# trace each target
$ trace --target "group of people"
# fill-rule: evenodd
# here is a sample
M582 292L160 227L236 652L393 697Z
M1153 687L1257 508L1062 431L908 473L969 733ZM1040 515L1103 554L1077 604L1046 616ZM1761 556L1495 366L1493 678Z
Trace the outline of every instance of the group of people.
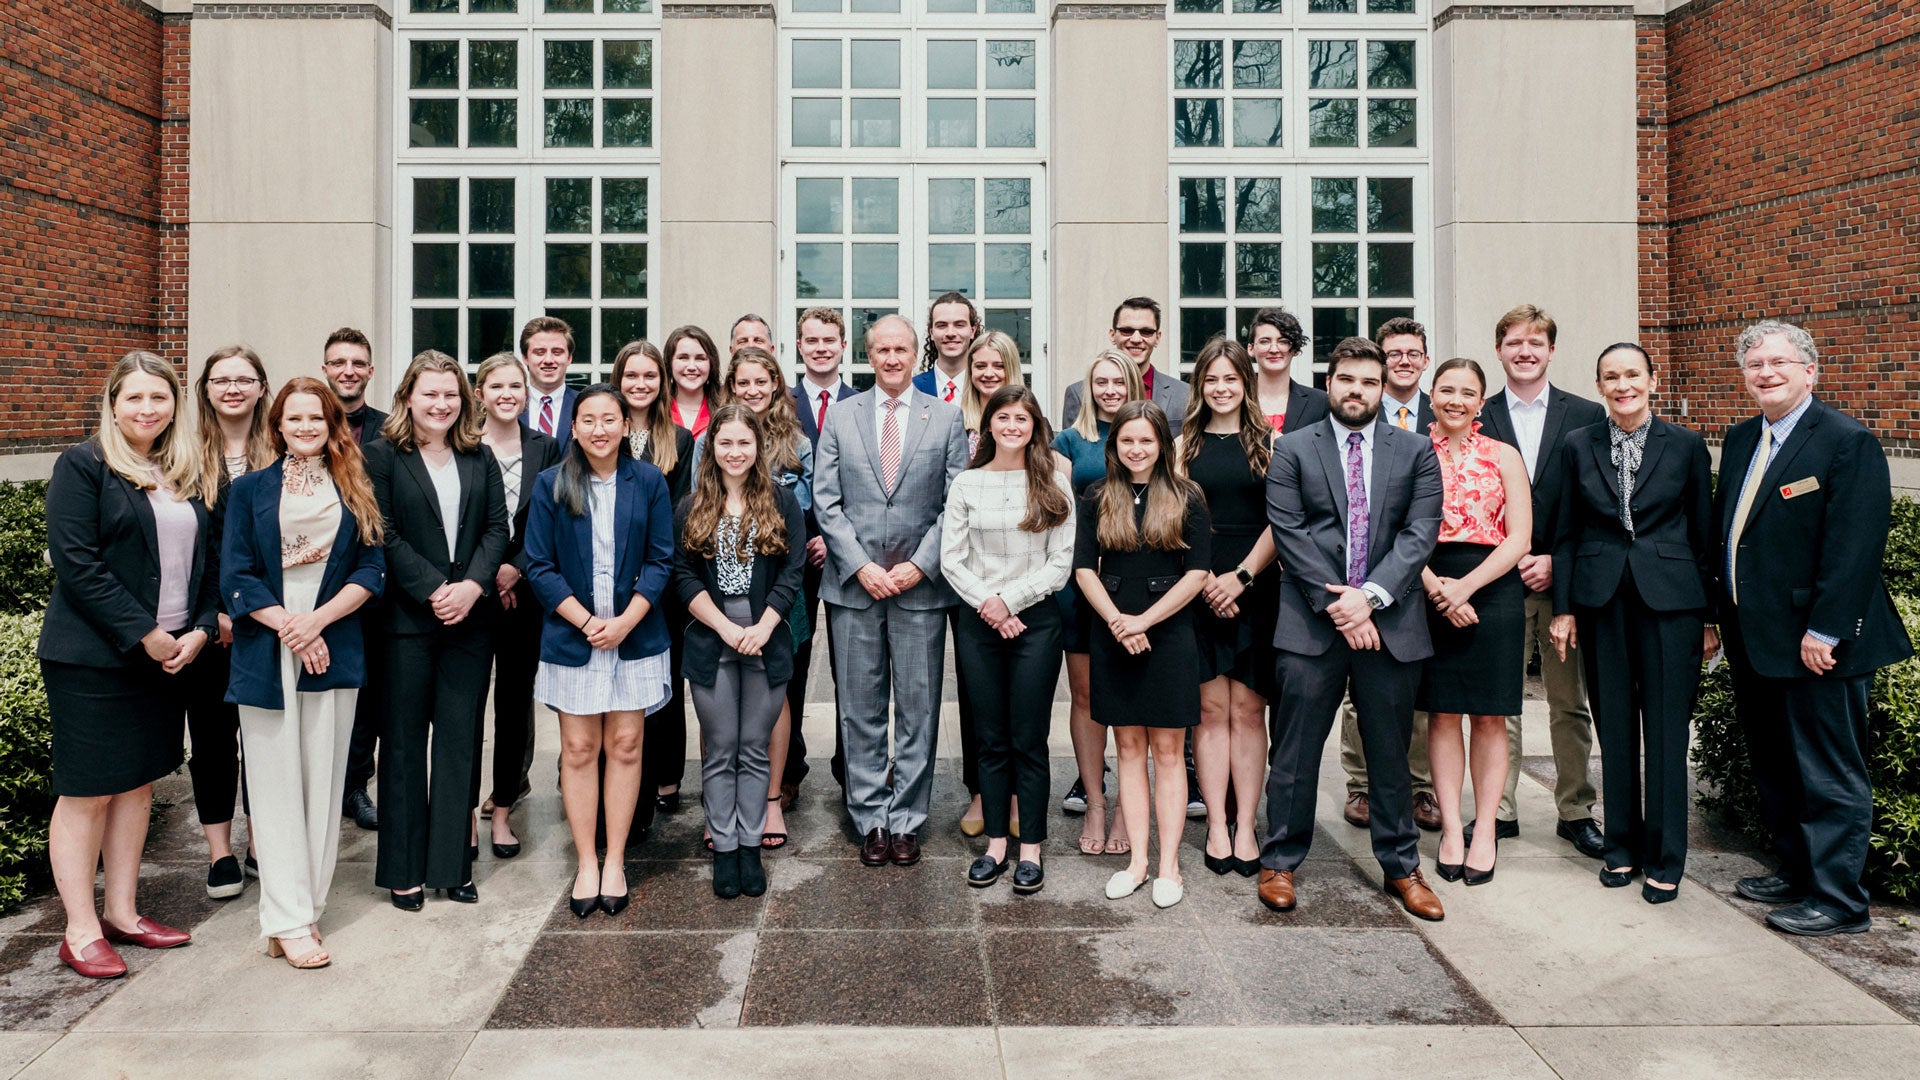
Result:
M1500 841L1519 832L1512 805L1525 665L1537 653L1551 709L1560 835L1652 904L1674 900L1686 859L1688 727L1704 656L1729 660L1780 870L1738 883L1783 931L1817 934L1866 930L1866 690L1873 671L1911 653L1878 569L1891 500L1885 455L1867 429L1813 396L1819 355L1804 329L1769 320L1742 332L1734 359L1761 413L1726 433L1718 491L1702 436L1655 415L1656 364L1637 344L1610 345L1595 361L1596 404L1548 384L1558 327L1534 306L1513 308L1493 330L1504 389L1466 357L1429 366L1425 328L1401 317L1331 350L1324 392L1293 376L1306 336L1283 308L1255 313L1245 343L1218 336L1200 350L1185 384L1155 367L1161 309L1149 298L1124 300L1054 430L1010 339L956 292L933 302L925 336L898 314L865 328L873 389L857 393L842 376L849 335L837 309L808 309L796 326L801 375L790 389L764 318L737 320L725 353L697 326L620 349L608 384L569 386L572 329L543 316L474 373L432 349L411 359L386 414L368 404L372 344L352 328L326 340L321 373L271 388L260 357L238 345L209 356L189 395L171 362L131 352L108 375L99 431L58 458L47 500L55 585L39 650L54 723L51 861L68 920L60 958L93 978L125 973L116 945L173 948L190 936L139 914L136 887L153 782L181 764L184 726L212 897L235 897L257 875L267 952L303 969L330 963L321 928L344 815L379 833L375 880L400 910L420 911L430 890L472 904L482 815L496 859L519 854L511 813L530 791L535 702L559 714L559 786L577 858L569 906L580 919L629 906L624 850L679 805L687 697L700 727L701 804L716 896L761 895L808 757L798 722L816 640L826 629L837 720L832 764L865 866L916 864L929 816L947 637L951 632L968 804L960 829L986 839L966 883L1043 889L1053 688L1066 667L1077 774L1063 804L1085 816L1079 851L1128 856L1104 892L1171 907L1184 896L1178 846L1189 813L1205 815L1205 867L1255 878L1261 903L1287 912L1313 834L1322 750L1339 720L1351 822L1368 827L1387 890L1415 917L1444 917L1417 850L1421 827L1440 832L1433 872L1473 887L1493 880ZM1603 821L1585 771L1595 730L1605 771ZM251 850L232 848L236 800L249 816ZM488 696L494 725L490 788L481 788ZM1107 731L1116 747L1118 801L1107 801ZM95 907L94 870L105 862L104 913Z

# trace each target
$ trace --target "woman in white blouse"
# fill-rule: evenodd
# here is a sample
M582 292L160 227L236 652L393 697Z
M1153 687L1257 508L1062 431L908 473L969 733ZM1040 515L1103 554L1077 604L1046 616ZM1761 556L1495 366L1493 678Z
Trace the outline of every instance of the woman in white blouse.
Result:
M988 849L968 868L969 885L990 887L1006 869L1011 795L1019 793L1021 845L1012 880L1015 892L1032 893L1044 887L1040 848L1045 839L1049 775L1047 748L1052 693L1033 690L1055 686L1062 662L1061 610L1051 599L1068 582L1076 525L1067 477L1057 471L1050 430L1039 401L1025 385L1001 386L983 406L983 434L969 467L950 486L942 532L941 569L968 609L960 615L955 643L956 665L969 684L980 751L980 781Z

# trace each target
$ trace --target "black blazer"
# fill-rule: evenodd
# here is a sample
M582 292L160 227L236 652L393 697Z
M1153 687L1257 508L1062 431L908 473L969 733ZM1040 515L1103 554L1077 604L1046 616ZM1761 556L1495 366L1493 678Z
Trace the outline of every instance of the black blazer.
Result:
M818 395L808 396L812 392L802 377L801 382L790 391L795 400L801 429L816 450L821 433L817 425ZM838 396L833 400L840 401L856 395L859 391L842 381L839 386Z
M1564 441L1562 488L1555 531L1553 587L1554 614L1572 614L1575 607L1600 608L1612 602L1630 565L1633 583L1647 608L1660 612L1699 611L1712 622L1714 573L1713 566L1711 459L1703 439L1691 430L1651 416L1651 425L1631 499L1635 532L1630 538L1619 520L1619 480L1610 455L1609 425L1602 423L1571 432Z
M56 575L36 652L40 659L81 666L111 668L126 666L143 637L157 627L160 579L157 526L147 493L109 469L97 440L89 439L68 449L55 461L46 497L49 557ZM189 629L200 629L217 637L218 589L217 562L211 547L209 513L198 497L188 500L199 522L188 589Z
M358 440L363 449L368 445L382 438L382 428L390 415L370 405L364 405L362 411L363 418Z
M674 425L673 430L676 444L677 458L674 469L663 473L671 505L676 505L680 499L690 492L693 477L692 460L694 437L686 428ZM653 465L652 447L650 442L647 452L636 459ZM628 455L631 459L631 443L627 443Z
M513 565L521 572L523 579L520 586L522 598L530 597L524 578L527 567L524 545L529 512L536 480L539 474L561 463L563 453L561 444L555 439L522 424L520 432L522 456L520 467L520 485L516 504L506 508L512 524L511 535L504 550L502 562Z
M786 553L778 556L755 555L748 592L749 605L756 621L770 607L785 619L800 595L806 558L804 518L795 495L783 488L775 488L775 496L786 525L788 544ZM675 557L672 587L683 608L705 591L717 606L721 601L714 560L688 549L678 538L683 537L692 499L680 501L674 515ZM726 647L715 630L696 619L690 620L686 631L682 663L685 677L696 685L711 686L715 683L718 663ZM761 654L769 686L782 686L792 679L794 649L792 635L783 624L770 637Z
M1734 605L1725 580L1726 548L1743 479L1759 444L1760 416L1733 425L1723 438L1721 481L1714 500L1715 560L1723 614L1754 671L1767 678L1813 678L1798 657L1801 639L1809 629L1840 640L1834 651L1836 667L1822 677L1849 678L1898 662L1913 654L1910 641L1888 594L1881 568L1892 510L1889 471L1881 444L1861 423L1814 398L1762 475L1739 546L1740 603Z
M484 596L493 595L495 576L507 544L507 514L498 465L484 444L471 453L454 453L460 488L460 517L456 527L455 551L448 553L438 498L419 451L400 452L383 439L366 447L367 470L384 519L388 590L381 608L381 628L395 634L422 634L440 630L444 624L432 613L428 598L444 583L464 579L480 584ZM461 627L487 617L489 606L477 603Z
M1531 554L1540 555L1552 554L1562 474L1561 460L1567 434L1582 427L1606 421L1606 409L1597 403L1552 386L1547 392L1549 397L1545 422L1530 481L1532 486L1533 530ZM1487 399L1480 415L1483 432L1519 450L1518 434L1511 418L1509 394L1504 389Z

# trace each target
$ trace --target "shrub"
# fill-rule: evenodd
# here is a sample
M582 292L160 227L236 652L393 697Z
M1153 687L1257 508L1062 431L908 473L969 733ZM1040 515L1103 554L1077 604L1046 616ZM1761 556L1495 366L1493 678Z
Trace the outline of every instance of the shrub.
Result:
M42 617L37 614L0 614L0 913L8 910L27 896L29 888L45 885L47 829L52 802L50 778L50 726L48 705L35 652Z
M53 574L45 556L47 544L45 502L46 482L37 481L21 483L0 482L0 613L36 612L45 609L53 582Z

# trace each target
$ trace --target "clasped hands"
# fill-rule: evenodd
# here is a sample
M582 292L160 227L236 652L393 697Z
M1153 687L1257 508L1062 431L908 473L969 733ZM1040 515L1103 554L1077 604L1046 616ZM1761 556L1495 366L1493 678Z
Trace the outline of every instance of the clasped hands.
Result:
M1150 625L1142 616L1116 612L1114 616L1108 620L1108 629L1113 636L1130 655L1137 655L1151 650L1151 643L1147 636Z
M889 570L883 569L875 562L866 563L856 572L856 578L874 599L887 599L901 594L919 584L924 578L924 574L909 561L897 564Z
M1218 575L1210 574L1202 590L1202 598L1215 615L1224 619L1238 618L1239 610L1237 599L1247 589L1234 574Z
M160 664L167 674L177 674L196 658L209 639L204 630L194 629L177 636L157 627L143 636L140 643L148 655Z
M1351 586L1327 583L1325 588L1336 597L1324 610L1332 619L1335 626L1343 635L1349 647L1354 649L1377 650L1383 648L1377 627L1372 622L1373 609L1363 589Z
M978 607L978 613L983 621L1005 639L1011 640L1024 632L1026 628L1024 622L1014 615L1001 597L997 595L989 598Z
M758 622L749 626L740 626L729 621L721 630L721 635L726 644L742 656L759 656L770 639L774 626L766 626Z
M445 582L431 593L428 600L433 613L444 625L453 626L464 620L484 591L480 584L468 579L452 582Z
M1473 592L1466 587L1461 579L1436 576L1435 584L1426 590L1427 597L1439 613L1447 617L1452 626L1462 628L1477 624L1479 620L1476 612L1469 601Z

